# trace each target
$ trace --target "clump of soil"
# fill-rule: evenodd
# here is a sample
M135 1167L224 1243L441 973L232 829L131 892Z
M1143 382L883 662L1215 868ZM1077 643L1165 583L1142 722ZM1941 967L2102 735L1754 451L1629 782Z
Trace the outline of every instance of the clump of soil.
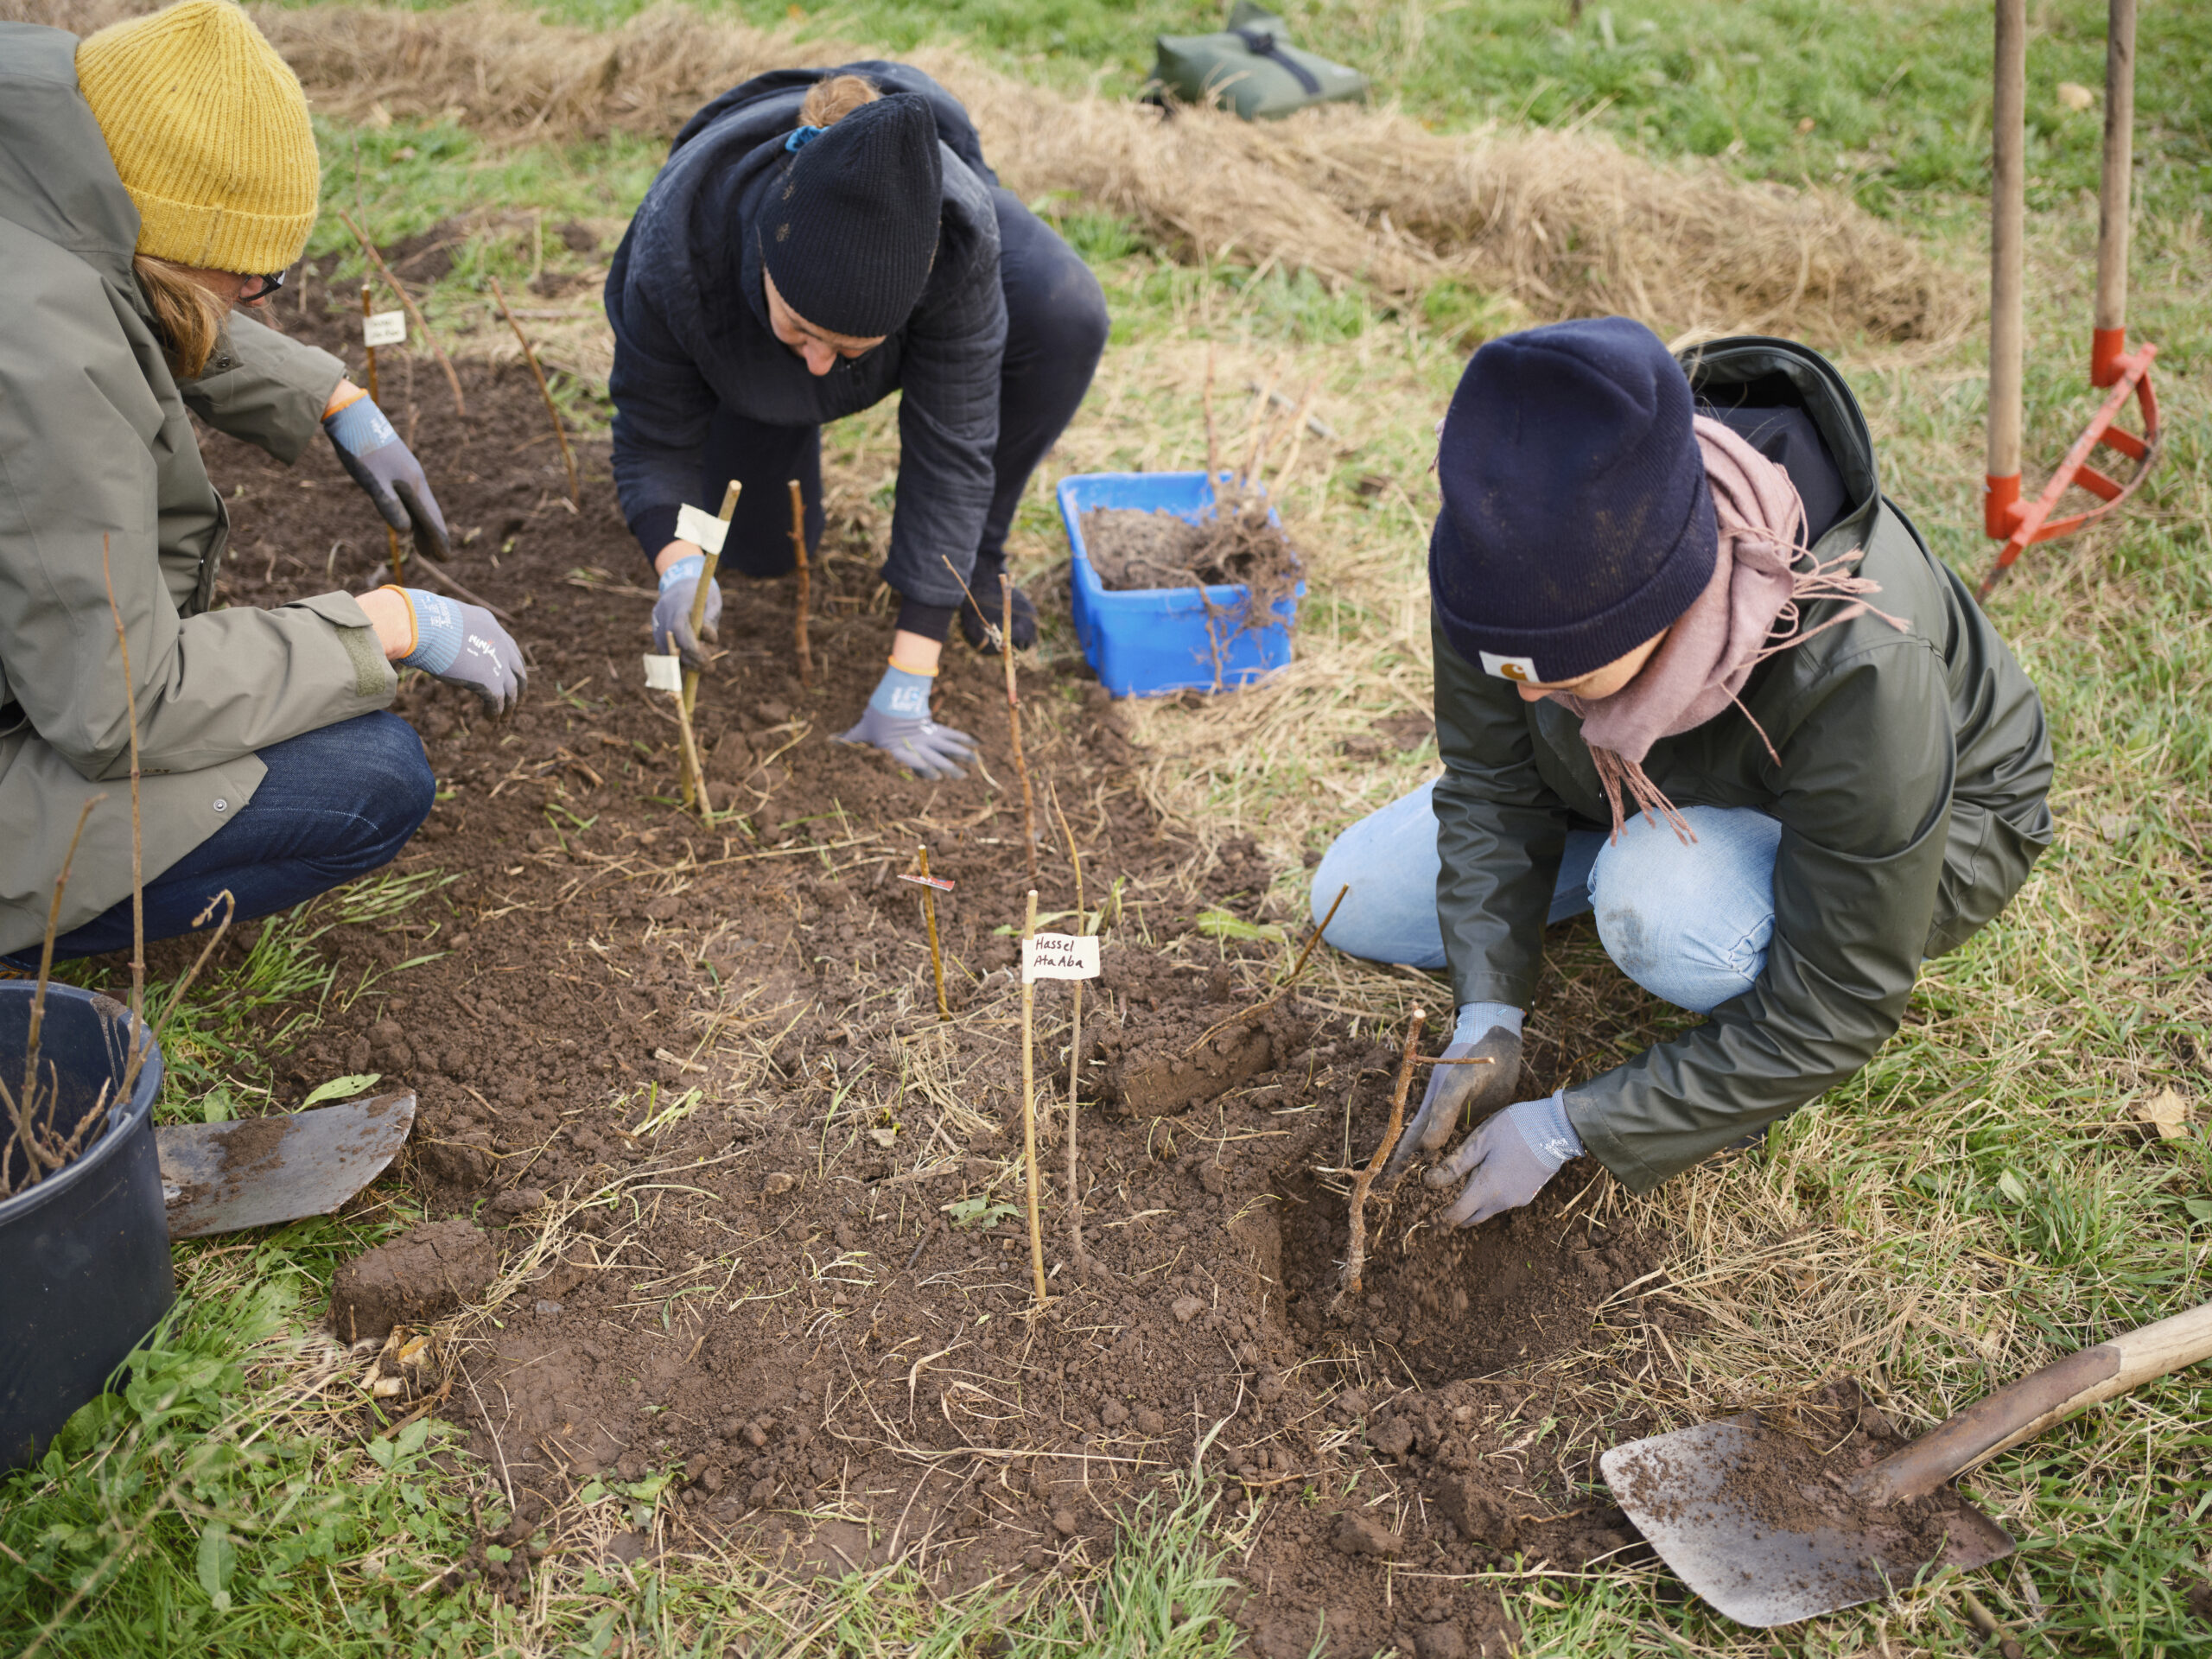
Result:
M488 1237L467 1220L457 1219L416 1228L342 1264L334 1274L330 1313L333 1327L350 1343L385 1338L397 1324L418 1325L445 1317L480 1295L498 1273L498 1254Z
M931 785L836 739L872 690L893 620L877 577L888 528L872 474L829 476L826 535L813 567L813 684L792 661L792 582L733 580L698 712L711 795L729 815L709 832L674 803L677 735L665 702L638 683L655 593L613 496L604 442L579 442L584 499L572 510L536 387L521 366L463 362L464 423L434 366L397 350L382 364L385 409L427 466L454 536L454 574L513 614L533 672L519 712L490 723L466 695L411 680L393 707L420 731L442 785L439 804L391 872L420 898L325 905L311 945L354 996L264 1009L279 1108L337 1075L373 1070L418 1097L415 1144L397 1172L429 1215L483 1220L456 1292L480 1294L492 1253L522 1284L454 1353L470 1373L437 1406L514 1484L563 1506L594 1477L672 1472L654 1536L833 1575L897 1559L947 1590L1000 1573L1089 1572L1114 1550L1117 1517L1197 1457L1241 1523L1259 1510L1240 1615L1264 1652L1306 1652L1324 1624L1331 1653L1502 1654L1512 1631L1485 1573L1506 1525L1562 1563L1613 1547L1611 1532L1548 1533L1541 1516L1576 1510L1592 1447L1649 1431L1616 1406L1669 1320L1655 1268L1667 1241L1630 1234L1592 1166L1571 1167L1522 1218L1458 1235L1421 1220L1417 1182L1377 1198L1366 1296L1340 1320L1325 1317L1345 1224L1343 1176L1382 1134L1395 1051L1349 1014L1293 995L1178 1075L1192 1041L1268 994L1280 949L1193 930L1199 904L1266 922L1275 871L1249 839L1205 837L1160 816L1103 689L1052 696L1047 670L1022 662L1030 766L1068 803L1093 896L1118 880L1132 923L1109 929L1103 984L1085 999L1081 1179L1087 1278L1065 1237L1068 987L1036 988L1050 1309L1030 1318L1022 1195L1015 938L1025 883L1000 663L953 649L937 683L939 716L976 734L989 768ZM201 439L235 526L220 590L228 603L268 605L378 581L385 539L368 504L321 449L289 469L227 438ZM341 1337L424 1319L421 1295L447 1281L442 1256L381 1294L365 1257L342 1274L334 1313ZM357 289L315 276L279 320L359 365ZM918 894L899 880L920 842L955 890L937 899L955 1023L938 1025ZM1642 1017L1633 992L1618 1007L1578 1012L1579 1056ZM1539 1039L1529 1046L1531 1095L1575 1080L1569 1057ZM1065 861L1047 852L1039 867L1046 909L1072 907ZM1364 1431L1382 1420L1414 1426L1402 1452L1376 1450ZM260 932L249 922L220 948L235 965ZM1067 596L1035 591L1049 626Z
M1194 521L1166 509L1096 508L1083 513L1080 522L1086 555L1104 588L1113 591L1243 583L1250 595L1238 608L1237 629L1272 626L1275 604L1294 595L1302 569L1295 550L1280 527L1270 520L1264 492L1225 490L1217 506Z

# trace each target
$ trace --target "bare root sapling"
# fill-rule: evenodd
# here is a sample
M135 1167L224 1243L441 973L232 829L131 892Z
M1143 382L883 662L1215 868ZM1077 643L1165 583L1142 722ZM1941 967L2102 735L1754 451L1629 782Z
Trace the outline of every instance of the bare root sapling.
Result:
M1366 1250L1365 1206L1371 1186L1403 1129L1405 1105L1418 1052L1419 1038L1426 1018L1425 1011L1415 1007L1409 1014L1403 1051L1394 1084L1388 1124L1381 1141L1365 1167L1357 1176L1349 1202L1349 1237L1339 1294L1332 1305L1332 1311L1361 1294Z

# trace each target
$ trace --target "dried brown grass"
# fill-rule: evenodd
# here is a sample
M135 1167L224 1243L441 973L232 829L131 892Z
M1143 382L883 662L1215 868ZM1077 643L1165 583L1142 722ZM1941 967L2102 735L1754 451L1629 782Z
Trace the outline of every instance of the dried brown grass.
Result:
M1894 342L1950 340L1967 322L1968 286L1935 265L1914 242L1832 192L1742 182L1716 166L1659 166L1587 132L1485 130L1436 136L1393 109L1337 106L1262 126L1201 110L1166 120L1146 107L1093 94L1068 96L1012 79L953 49L929 48L911 55L968 105L995 166L1026 200L1050 194L1128 217L1178 258L1306 270L1333 284L1357 283L1413 301L1446 280L1514 298L1535 316L1630 314L1668 335L1745 331L1786 334L1831 346L1860 338ZM495 143L586 138L616 131L665 137L710 97L765 68L861 54L866 48L708 19L667 3L607 31L544 23L498 0L474 0L448 10L417 12L340 5L256 10L257 19L326 112L348 118L452 117ZM137 0L0 0L0 13L86 29L140 7Z

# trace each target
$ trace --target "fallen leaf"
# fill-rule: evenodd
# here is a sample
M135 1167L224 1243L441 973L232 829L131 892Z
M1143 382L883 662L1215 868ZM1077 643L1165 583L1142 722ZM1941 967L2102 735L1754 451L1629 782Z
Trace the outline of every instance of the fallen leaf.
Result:
M886 1128L877 1128L868 1130L869 1139L880 1147L888 1148L894 1145L896 1138L896 1129Z
M2138 1122L2151 1125L2163 1141L2185 1138L2188 1133L2189 1109L2187 1101L2175 1090L2168 1086L2134 1108L2133 1116Z
M2074 82L2060 82L2056 89L2058 100L2068 111L2084 111L2093 107L2096 100L2096 94L2088 86Z

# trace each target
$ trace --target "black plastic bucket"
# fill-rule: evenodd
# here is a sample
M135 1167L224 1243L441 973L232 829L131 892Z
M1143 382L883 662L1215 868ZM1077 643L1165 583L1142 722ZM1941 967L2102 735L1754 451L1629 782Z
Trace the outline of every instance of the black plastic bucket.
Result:
M164 1072L161 1054L149 1052L128 1102L110 1109L105 1133L70 1164L0 1203L0 1470L33 1462L74 1411L99 1394L130 1351L154 1326L175 1298L165 1209L150 1112ZM130 1039L128 1010L113 998L56 984L48 986L41 1035L41 1077L59 1077L59 1127L70 1134L98 1101L104 1084L111 1100L124 1075ZM0 1079L20 1098L34 984L0 982ZM22 1159L11 1135L0 1135L0 1144ZM26 1172L19 1162L9 1173L18 1182Z

